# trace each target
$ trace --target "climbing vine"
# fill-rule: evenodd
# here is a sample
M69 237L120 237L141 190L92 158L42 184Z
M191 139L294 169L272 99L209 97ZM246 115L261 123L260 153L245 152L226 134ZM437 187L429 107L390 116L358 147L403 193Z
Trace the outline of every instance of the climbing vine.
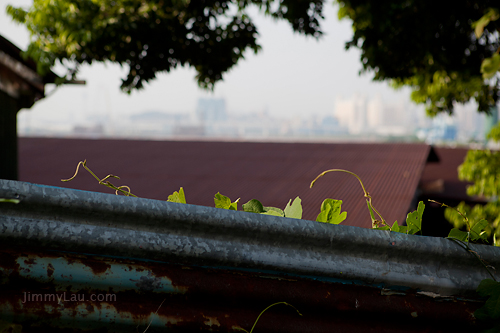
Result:
M485 305L476 311L475 315L478 319L490 321L495 328L500 330L500 282L497 282L490 266L474 251L469 246L470 242L479 242L486 243L488 234L487 230L488 222L483 219L473 222L469 221L466 215L458 210L433 200L428 200L448 209L454 209L461 217L466 228L465 232L456 227L451 230L446 238L456 243L476 258L481 263L492 279L483 279L477 289L479 295L487 298ZM355 177L360 183L366 202L373 229L390 231L408 234L416 234L422 231L422 218L425 207L424 202L420 201L415 211L408 213L405 224L399 225L397 221L391 224L387 222L373 204L372 199L359 176L350 171L342 169L329 169L320 174L310 183L310 189L322 177L331 172L346 173ZM260 214L299 219L302 219L302 206L300 197L296 197L292 202L291 198L284 209L265 206L257 199L253 199L241 205L242 211ZM347 212L341 210L342 200L327 198L322 202L316 221L324 223L339 224L347 218ZM126 185L116 186L110 182L110 178L121 179L111 174L101 179L94 174L87 166L86 160L79 162L74 175L68 179L62 179L62 181L70 181L76 177L81 166L87 170L100 184L112 189L118 194L136 197ZM234 201L228 197L218 192L214 197L215 208L238 211L239 198ZM184 190L181 186L178 192L177 190L166 198L168 202L187 204ZM252 331L263 312L275 305L280 304L292 305L284 302L280 302L271 305L261 312L250 332Z

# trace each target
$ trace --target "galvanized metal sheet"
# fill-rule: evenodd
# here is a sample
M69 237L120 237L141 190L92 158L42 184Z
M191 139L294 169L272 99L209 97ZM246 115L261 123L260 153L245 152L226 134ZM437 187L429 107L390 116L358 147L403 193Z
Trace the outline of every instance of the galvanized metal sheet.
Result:
M294 305L304 314L300 318L292 308L273 308L259 324L259 332L330 332L337 327L339 332L366 331L449 331L474 326L473 311L479 306L474 291L480 280L489 276L476 259L453 242L444 239L407 235L240 212L36 185L2 180L0 184L0 198L19 198L20 204L0 204L0 298L1 319L21 323L29 330L40 328L79 330L128 331L140 324L143 330L152 319L151 329L169 329L173 331L235 331L239 327L249 329L260 312L271 303L284 301ZM499 264L498 248L473 245L474 250L493 267ZM99 299L91 299L91 295L101 295Z

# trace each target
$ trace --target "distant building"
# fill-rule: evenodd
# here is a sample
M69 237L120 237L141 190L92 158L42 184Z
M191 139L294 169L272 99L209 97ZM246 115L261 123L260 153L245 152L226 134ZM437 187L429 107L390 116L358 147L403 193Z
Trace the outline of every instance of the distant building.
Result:
M403 136L412 135L415 128L413 117L414 110L406 107L404 102L394 103L385 103L380 95L368 101L364 95L355 94L351 99L343 99L342 97L338 97L335 104L335 116L339 119L340 125L345 126L350 134L375 134L383 136L395 135L396 136Z
M221 98L216 99L212 98L199 98L198 103L196 109L196 115L201 122L215 122L224 121L227 119L226 104L225 99Z
M456 104L454 107L454 113L453 118L454 118L457 131L457 135L456 139L460 142L467 142L480 140L480 141L484 140L485 130L486 114L477 112L477 105L470 103L466 105L460 104Z
M340 125L346 127L350 134L360 134L365 131L367 126L366 97L362 95L356 94L350 99L344 99L341 97L337 97L335 104L335 115L339 121Z

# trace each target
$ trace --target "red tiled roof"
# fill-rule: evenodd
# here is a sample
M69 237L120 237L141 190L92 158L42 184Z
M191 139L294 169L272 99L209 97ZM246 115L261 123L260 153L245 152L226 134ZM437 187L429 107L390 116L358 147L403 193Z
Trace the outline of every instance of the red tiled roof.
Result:
M344 224L363 227L372 227L361 186L353 176L341 173L330 173L320 179L311 190L308 185L322 171L333 168L347 169L359 175L373 199L373 204L388 222L404 221L409 209L430 150L429 146L421 144L369 144L347 143L331 144L309 143L201 142L65 139L45 138L19 138L20 181L93 191L112 193L112 191L100 185L83 169L73 182L63 183L59 179L72 177L78 161L86 159L88 166L101 178L110 173L120 176L121 180L111 181L116 185L129 185L133 193L141 197L163 200L174 191L184 187L188 203L200 205L214 206L213 197L218 191L234 200L239 197L242 204L255 197L265 205L284 208L288 200L300 195L304 210L303 218L314 220L319 212L321 201L327 197L343 200L343 209L349 213Z
M430 197L436 200L441 200L454 205L456 201L475 201L482 202L480 198L475 198L469 197L466 193L466 188L471 182L460 181L458 177L458 167L463 163L469 149L465 148L456 148L434 147L434 150L439 159L439 163L430 163L426 165L423 171L419 186L422 191L422 196Z

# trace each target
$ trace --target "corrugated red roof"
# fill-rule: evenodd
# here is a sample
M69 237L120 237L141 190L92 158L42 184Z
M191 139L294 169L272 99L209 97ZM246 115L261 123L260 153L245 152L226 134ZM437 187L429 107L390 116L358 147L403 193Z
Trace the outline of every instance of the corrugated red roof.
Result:
M288 201L300 195L304 210L303 218L314 220L319 212L322 200L326 198L343 199L343 210L348 211L348 218L343 224L371 228L371 222L360 185L353 176L341 173L331 173L321 178L311 190L308 185L322 171L333 168L347 169L359 175L372 196L374 205L388 222L404 221L409 209L430 150L429 146L421 144L297 143L242 142L103 140L40 138L19 138L20 180L48 185L109 193L113 192L99 184L83 169L73 182L63 183L59 179L72 177L78 161L86 159L88 166L101 178L110 173L120 176L121 180L111 181L116 185L129 185L133 193L141 197L163 200L174 191L184 187L188 203L200 205L214 206L213 198L215 193L219 192L233 199L240 197L242 204L255 197L265 205L284 208Z
M436 200L442 200L449 204L454 205L460 201L466 201L470 202L475 200L481 202L481 198L475 198L469 197L466 193L466 186L473 183L469 182L460 181L458 177L458 167L463 163L469 149L465 148L434 147L434 150L439 159L439 163L428 163L423 170L419 186L422 191L422 196L430 197Z

